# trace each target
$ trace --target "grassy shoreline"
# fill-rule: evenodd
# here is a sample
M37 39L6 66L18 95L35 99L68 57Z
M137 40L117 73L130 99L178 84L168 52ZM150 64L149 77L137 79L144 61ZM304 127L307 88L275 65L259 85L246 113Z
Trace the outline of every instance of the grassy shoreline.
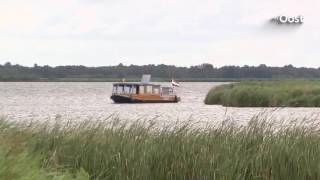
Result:
M320 177L320 137L318 125L310 126L295 126L280 128L275 133L273 124L260 117L251 120L247 126L241 127L226 123L219 126L200 129L194 129L187 123L180 126L157 129L153 123L147 125L140 123L127 124L111 118L105 122L84 122L76 124L67 124L63 125L59 123L53 125L28 123L15 123L2 119L0 123L0 157L4 163L0 163L0 179L38 179L51 179L55 178L68 179L196 179L316 179Z
M244 81L239 83L233 84L224 85L211 89L208 93L205 99L205 104L216 104L225 106L242 107L320 107L320 81L304 80L283 80L281 81Z

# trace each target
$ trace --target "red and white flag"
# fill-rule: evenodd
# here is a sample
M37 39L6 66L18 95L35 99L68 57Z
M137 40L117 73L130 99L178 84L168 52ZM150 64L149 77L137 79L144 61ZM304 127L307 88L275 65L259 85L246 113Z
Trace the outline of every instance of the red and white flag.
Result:
M179 87L180 87L180 84L172 79L172 83L171 81L172 86Z

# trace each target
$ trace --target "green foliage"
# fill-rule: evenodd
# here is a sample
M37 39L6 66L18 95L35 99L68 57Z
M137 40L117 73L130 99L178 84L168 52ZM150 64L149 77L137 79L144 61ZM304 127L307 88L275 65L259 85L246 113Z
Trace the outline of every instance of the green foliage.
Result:
M200 129L192 128L191 123L179 124L175 126L159 128L153 123L124 123L115 119L102 122L95 121L63 125L59 123L53 124L36 124L10 123L4 120L0 121L0 130L1 142L0 147L9 149L1 151L0 172L1 179L29 179L142 179L320 179L320 145L319 126L313 126L294 125L282 129L277 126L277 131L272 123L261 117L251 119L247 127L239 127L226 122L220 125ZM17 156L7 156L8 152L20 154Z
M84 180L89 179L88 174L82 169L80 169L71 174L67 169L57 169L52 167L48 167L42 166L43 158L40 154L36 153L31 153L28 149L28 138L30 138L31 133L27 132L32 129L28 129L24 130L14 126L14 124L8 122L0 119L0 179L9 180L41 180L73 180L71 179L80 180Z
M211 89L207 95L205 101L206 104L220 104L225 106L244 107L320 107L320 81L310 80L280 80L278 81L245 81L238 83L225 85Z
M155 81L169 81L174 78L180 81L225 81L247 79L261 79L284 78L304 78L309 79L316 78L320 78L320 69L312 68L296 68L291 65L282 67L267 67L266 65L254 66L245 66L241 67L237 66L226 66L219 68L207 63L195 66L187 67L179 67L171 65L166 65L162 64L156 65L152 64L139 66L137 65L132 65L128 66L121 63L117 66L88 67L84 66L61 66L53 67L45 65L46 66L40 66L36 64L32 67L27 67L19 65L13 65L10 63L6 63L3 65L0 64L0 81L80 81L118 81L125 77L129 81L139 81L142 74L152 74Z
M40 157L35 157L35 155L31 155L26 152L14 153L10 152L7 148L0 145L1 150L0 151L0 179L11 180L29 180L33 179L50 180L69 180L74 179L81 180L86 180L90 178L87 173L82 169L75 174L71 174L67 172L61 171L62 172L56 171L52 171L41 168Z

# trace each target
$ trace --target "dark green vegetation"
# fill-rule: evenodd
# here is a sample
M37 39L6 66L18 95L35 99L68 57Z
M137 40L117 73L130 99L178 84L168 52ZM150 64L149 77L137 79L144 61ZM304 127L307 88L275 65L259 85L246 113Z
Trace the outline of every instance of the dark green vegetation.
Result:
M320 107L320 81L310 80L309 81L305 80L281 80L277 81L243 81L239 83L224 85L211 89L207 95L205 101L206 104L220 104L225 106L244 107Z
M154 64L141 66L133 65L127 66L120 64L117 66L92 67L78 66L59 66L55 67L34 65L33 67L26 67L18 65L12 65L11 63L0 65L0 81L85 81L119 81L123 78L125 78L129 81L139 81L142 74L151 74L154 81L171 81L171 78L181 81L238 81L244 79L263 79L296 78L306 78L310 79L315 78L320 78L320 69L314 68L296 68L291 65L280 67L268 67L265 65L261 65L256 67L250 66L245 66L241 67L237 66L228 66L217 68L210 64L203 64L198 66L184 67L179 67L171 65L152 65Z
M84 122L76 124L33 124L11 123L5 120L0 120L0 179L81 179L173 179L316 179L320 179L320 139L318 126L293 125L285 128L278 128L275 133L273 125L266 120L253 118L248 126L240 127L227 123L202 129L191 128L190 122L167 128L156 128L155 123L125 123L115 119L102 122Z

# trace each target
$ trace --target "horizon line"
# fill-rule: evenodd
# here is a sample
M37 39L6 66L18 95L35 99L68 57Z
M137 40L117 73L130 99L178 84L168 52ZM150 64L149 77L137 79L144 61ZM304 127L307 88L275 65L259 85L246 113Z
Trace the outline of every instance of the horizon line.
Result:
M19 66L27 67L31 68L36 66L40 67L44 67L47 66L55 68L55 67L72 66L82 66L90 68L107 67L111 67L124 66L128 67L133 66L152 66L150 65L158 66L162 65L169 66L174 66L178 68L185 68L198 67L206 65L211 65L215 68L230 67L257 67L261 66L272 67L280 67L278 68L290 66L294 68L310 68L319 69L320 67L320 66L316 67L300 66L296 66L292 64L285 64L281 66L276 66L264 64L254 65L250 65L246 64L242 65L236 65L228 64L220 66L215 66L214 64L210 63L203 62L203 63L186 66L173 64L166 64L162 63L156 64L157 63L151 64L153 63L147 64L129 64L121 63L121 62L116 65L112 64L106 65L99 65L95 66L93 65L73 64L57 65L41 64L35 63L32 65L25 65L17 63L13 63L9 61L5 61L7 62L0 63L0 66L4 66L9 63L12 66L18 65Z

